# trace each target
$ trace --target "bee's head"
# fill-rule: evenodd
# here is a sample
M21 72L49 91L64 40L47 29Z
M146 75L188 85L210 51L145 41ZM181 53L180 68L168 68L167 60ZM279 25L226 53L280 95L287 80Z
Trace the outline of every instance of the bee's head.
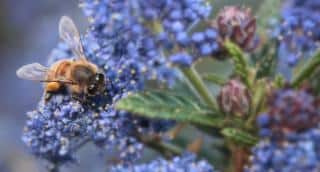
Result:
M87 93L91 96L98 95L103 93L105 89L105 75L101 72L96 73L94 76L93 75L90 79L90 80L89 84L87 88Z

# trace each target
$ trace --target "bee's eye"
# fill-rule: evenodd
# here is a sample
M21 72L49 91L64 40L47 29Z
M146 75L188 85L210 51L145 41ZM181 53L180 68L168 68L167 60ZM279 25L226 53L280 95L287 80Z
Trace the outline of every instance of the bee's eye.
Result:
M95 94L96 90L96 86L93 84L91 84L88 88L88 93L92 95Z
M95 80L98 81L103 81L104 79L104 75L101 73L97 73L96 76Z

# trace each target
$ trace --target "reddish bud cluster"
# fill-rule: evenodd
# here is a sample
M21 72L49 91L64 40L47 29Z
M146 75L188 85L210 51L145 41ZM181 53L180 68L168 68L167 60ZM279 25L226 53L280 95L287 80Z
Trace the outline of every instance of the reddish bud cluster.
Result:
M319 123L320 119L320 100L312 96L307 92L303 90L300 91L286 90L284 91L278 92L273 95L269 102L269 106L270 106L268 114L271 118L271 128L274 130L278 130L284 133L293 131L298 132L305 129L311 128L315 126Z
M245 9L238 6L227 6L222 9L218 14L216 20L211 24L215 27L217 27L222 41L229 39L230 40L246 51L250 51L254 50L257 46L256 31L256 19L252 14L250 9L248 8Z
M243 116L247 114L249 110L251 99L249 92L245 85L243 84L238 80L234 79L235 80L231 80L222 88L218 97L218 101L220 108L224 113L239 116Z

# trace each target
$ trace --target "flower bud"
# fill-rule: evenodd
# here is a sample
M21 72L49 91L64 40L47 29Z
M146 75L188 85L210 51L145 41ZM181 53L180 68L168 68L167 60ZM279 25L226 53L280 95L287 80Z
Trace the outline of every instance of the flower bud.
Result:
M248 89L239 80L233 79L235 80L231 80L222 88L218 97L218 101L220 108L224 113L228 114L232 114L241 117L245 115L249 112L249 110L251 99Z
M269 103L268 111L260 115L257 120L260 130L268 131L269 129L271 136L277 138L293 133L298 133L309 129L314 127L318 125L320 121L320 103L319 99L311 95L307 89L294 90L287 88L275 91L269 99L268 105Z
M257 46L256 27L256 19L252 14L250 9L248 8L245 9L237 6L226 6L228 7L224 7L218 14L217 17L212 25L218 29L221 39L221 41L224 41L228 39L236 44L241 48L246 51L250 51L254 50Z

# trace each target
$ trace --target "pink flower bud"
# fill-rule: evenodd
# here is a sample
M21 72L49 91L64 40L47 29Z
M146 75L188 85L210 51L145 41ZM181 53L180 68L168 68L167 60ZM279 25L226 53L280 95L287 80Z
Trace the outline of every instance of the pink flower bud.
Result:
M243 84L238 80L234 79L235 80L231 80L224 86L223 86L218 97L218 101L220 108L224 113L229 114L235 115L241 117L247 114L249 111L250 104L251 100L249 92L245 85Z
M256 31L256 19L252 14L250 9L248 8L245 9L238 6L227 6L222 9L218 14L216 19L213 25L218 28L219 33L222 40L223 41L227 39L231 40L233 42L246 51L250 51L254 50L257 46L258 40L257 42Z

